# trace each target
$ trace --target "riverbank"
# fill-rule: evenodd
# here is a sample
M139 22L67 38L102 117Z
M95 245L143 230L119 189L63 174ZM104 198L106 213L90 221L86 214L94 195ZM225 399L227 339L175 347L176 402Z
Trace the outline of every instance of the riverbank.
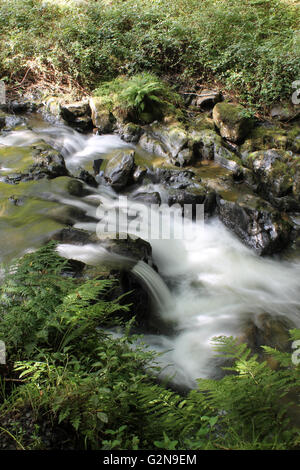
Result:
M192 1L138 1L91 2L81 1L56 2L33 0L1 1L0 14L1 41L0 70L1 78L5 78L11 92L24 90L30 87L67 94L89 93L103 83L121 75L131 75L147 71L154 73L175 85L178 91L189 92L200 86L207 85L222 89L256 112L267 114L270 106L281 100L289 100L293 92L292 83L300 77L299 54L299 7L298 2L274 0L260 2L231 0L227 3L218 0Z

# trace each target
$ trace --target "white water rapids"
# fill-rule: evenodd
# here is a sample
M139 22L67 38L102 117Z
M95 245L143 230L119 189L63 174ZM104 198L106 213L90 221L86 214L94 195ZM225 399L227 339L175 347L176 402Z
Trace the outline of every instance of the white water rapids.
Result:
M148 240L152 246L154 262L158 268L159 275L144 262L129 266L133 272L147 287L157 304L161 317L172 325L175 333L170 336L145 335L145 341L158 351L169 350L161 358L162 364L166 365L165 373L176 374L174 381L189 386L194 386L196 377L210 377L212 369L212 355L211 340L214 336L225 335L240 335L243 326L249 319L256 323L260 314L265 313L275 316L279 315L288 318L295 326L300 327L300 261L290 262L259 257L246 247L215 218L198 227L191 223L189 236L182 240ZM66 127L61 126L14 132L0 138L0 145L27 145L43 138L61 151L70 170L87 160L102 158L112 150L126 146L117 136L84 136ZM107 210L114 209L120 202L115 192L100 185L90 197L69 201L69 203L79 206L87 213L96 217L95 200L101 202ZM95 265L107 259L108 253L94 245L78 246L65 244L59 247L60 254ZM75 226L92 230L96 229L96 223L79 223ZM109 255L110 262L131 262L116 255Z

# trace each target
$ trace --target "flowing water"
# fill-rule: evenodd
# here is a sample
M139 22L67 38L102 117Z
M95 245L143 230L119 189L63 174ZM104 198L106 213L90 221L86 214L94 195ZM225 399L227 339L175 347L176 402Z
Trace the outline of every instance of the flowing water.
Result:
M285 317L295 326L300 327L300 260L286 261L259 257L246 247L216 219L211 219L203 224L189 223L186 228L185 239L172 240L152 239L142 225L133 225L129 232L138 235L142 233L152 246L154 262L158 269L159 274L147 264L114 254L108 253L105 249L93 244L78 246L67 244L60 245L58 249L61 255L95 265L104 262L116 266L122 265L134 274L148 290L155 302L157 312L170 328L170 335L145 335L145 342L158 351L168 351L160 358L166 374L175 375L174 382L190 387L194 386L196 378L213 376L214 363L211 341L213 337L221 335L240 336L244 326L249 321L259 326L261 315L267 313L274 317ZM0 138L0 146L25 146L38 141L42 138L61 151L70 170L99 158L109 158L109 154L116 149L129 146L114 135L96 136L84 136L65 126L41 125L38 120L39 125L33 125L32 130L10 132ZM91 195L81 198L67 196L52 188L52 199L61 204L78 208L94 220L78 221L75 226L93 231L97 230L98 204L107 211L108 216L116 210L124 211L123 202L112 189L100 184L98 188L90 188ZM19 254L32 247L29 231L18 243ZM143 205L129 200L129 207L137 214L143 211ZM163 194L163 189L157 186L139 188L138 191L157 190ZM48 201L51 188L47 181L38 182L48 190ZM0 229L5 235L6 224ZM119 231L126 232L126 227L122 226Z

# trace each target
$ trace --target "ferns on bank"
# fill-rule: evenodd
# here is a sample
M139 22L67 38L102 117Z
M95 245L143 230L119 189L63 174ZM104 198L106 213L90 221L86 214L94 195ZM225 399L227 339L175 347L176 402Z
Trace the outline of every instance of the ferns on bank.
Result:
M0 440L13 434L13 424L29 408L39 435L38 441L24 429L15 442L24 448L48 448L40 431L43 421L51 429L63 428L68 432L68 447L102 449L234 449L291 449L299 447L299 390L300 382L299 367L290 355L265 346L266 357L271 356L277 363L276 369L270 369L267 359L262 362L243 344L239 344L232 338L219 337L215 341L216 352L229 362L226 375L220 380L202 379L198 380L198 388L183 396L158 383L154 375L160 370L156 365L156 354L138 343L139 337L130 335L133 319L129 321L122 336L108 334L105 328L118 325L120 321L115 314L129 311L129 307L120 305L119 300L107 300L106 292L112 287L112 281L72 279L68 273L68 263L55 252L55 244L49 244L36 252L26 255L9 269L1 287L0 308L0 339L6 341L8 363L4 378L19 384L4 399L0 411L0 417L8 426L0 431ZM300 340L300 330L291 330L291 341Z

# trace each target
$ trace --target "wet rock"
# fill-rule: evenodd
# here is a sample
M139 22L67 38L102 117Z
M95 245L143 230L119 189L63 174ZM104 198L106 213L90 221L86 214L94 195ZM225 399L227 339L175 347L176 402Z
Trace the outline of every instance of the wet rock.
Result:
M89 105L91 110L91 114L93 125L98 129L100 133L108 133L112 131L116 120L112 113L108 110L107 106L104 101L102 97L91 97L89 101Z
M2 147L0 150L1 165L0 174L2 181L6 181L12 183L17 183L21 181L28 181L45 177L50 178L54 178L60 176L67 176L68 172L66 168L64 159L60 153L49 145L42 141L27 147Z
M249 247L253 249L260 255L269 255L282 250L288 243L290 239L292 228L292 224L289 218L276 210L267 202L260 198L252 195L239 196L236 200L229 200L219 195L217 197L218 214L222 222L230 229Z
M48 217L64 225L73 225L79 221L88 221L90 220L82 209L75 207L65 205L61 205L52 209L48 211Z
M62 99L55 96L48 96L44 98L43 103L47 112L49 112L49 113L59 119L61 110Z
M109 252L132 260L131 264L133 267L135 263L140 260L152 265L152 252L151 245L147 242L139 238L132 235L120 234L117 235L119 238L111 239L107 237L99 238L96 233L91 233L85 230L77 229L69 227L71 228L65 228L54 234L51 238L52 239L64 244L84 245L89 244L99 244ZM123 240L120 235L124 237Z
M109 160L104 172L104 177L108 182L114 189L119 190L125 187L129 183L133 173L134 167L134 154L135 154L134 150L125 150L119 152Z
M215 105L213 112L213 117L215 124L220 131L222 137L236 143L241 142L245 138L247 134L250 130L252 126L252 120L245 115L246 110L242 106L231 103L226 102L222 102Z
M133 178L134 182L138 183L142 182L143 178L147 175L147 168L144 166L138 165L135 170L133 174Z
M60 105L60 114L63 119L72 127L76 130L80 132L86 132L92 129L93 125L92 120L90 116L91 112L90 107L88 102L77 102L79 103L65 104Z
M272 315L268 313L261 313L254 319L249 319L242 325L240 334L238 337L239 343L246 343L251 349L253 353L257 353L261 356L264 356L264 352L261 346L268 346L284 352L289 352L291 349L289 330L295 327L293 323L286 317L279 315Z
M80 167L76 170L73 170L72 173L75 178L77 178L85 183L89 186L94 187L98 187L98 184L94 176L86 170Z
M195 175L194 171L186 170L168 169L162 168L158 168L151 174L153 183L162 183L160 184L171 186L176 189L184 189L192 184L193 184L193 179Z
M147 205L160 205L161 203L161 198L159 193L157 192L138 192L132 196L132 199L136 201L139 201Z
M193 130L190 135L192 142L193 147L195 152L197 156L197 160L213 160L215 152L215 147L220 147L222 144L222 139L214 130L210 129L206 129L201 131L197 131Z

